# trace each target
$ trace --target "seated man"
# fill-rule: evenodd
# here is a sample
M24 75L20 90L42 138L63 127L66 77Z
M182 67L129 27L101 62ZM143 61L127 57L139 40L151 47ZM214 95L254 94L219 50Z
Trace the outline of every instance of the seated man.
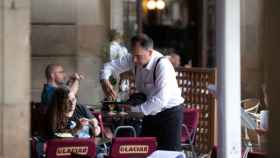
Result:
M174 68L175 67L179 67L181 63L180 59L181 60L179 55L177 53L173 52L172 52L167 55L167 56Z
M60 87L58 86L63 86L68 87L71 92L75 95L77 94L79 86L79 80L85 78L77 73L76 73L69 78L68 82L65 82L65 80L66 76L63 68L62 65L56 64L51 64L47 66L45 70L45 75L47 82L44 86L41 96L41 103L46 106L49 106L52 96L56 88Z

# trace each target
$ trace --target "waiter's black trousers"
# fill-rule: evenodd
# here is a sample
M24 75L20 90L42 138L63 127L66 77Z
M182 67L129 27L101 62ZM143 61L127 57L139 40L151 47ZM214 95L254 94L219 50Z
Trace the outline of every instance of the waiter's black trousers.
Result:
M156 137L157 139L158 145L157 149L160 150L166 150L177 151L181 150L181 145L180 141L181 133L181 129L183 118L183 107L184 106L180 105L163 111L154 116L145 116L143 119L141 136L152 137Z

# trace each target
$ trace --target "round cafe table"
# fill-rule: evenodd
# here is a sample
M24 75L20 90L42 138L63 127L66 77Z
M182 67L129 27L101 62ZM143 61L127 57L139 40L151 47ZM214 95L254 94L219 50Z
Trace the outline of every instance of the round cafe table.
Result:
M103 112L103 115L104 125L111 128L111 129L114 134L115 129L119 126L132 126L135 128L137 135L139 135L141 131L141 129L142 119L144 115L141 113L129 112L125 112L128 114L121 114L121 112L117 112L114 114L113 115L108 112Z
M255 131L261 136L266 135L268 133L268 129L256 128Z
M132 126L135 128L137 135L140 134L141 130L142 118L145 116L141 113L137 113L129 111L130 107L126 102L118 101L102 101L102 111L104 126L108 127L112 130L113 134L115 130L118 126Z
M117 120L121 121L121 125L125 125L125 121L129 119L133 119L138 120L142 119L144 115L141 113L132 112L128 111L129 107L126 102L118 101L101 101L102 105L106 107L112 105L113 105L114 109L109 109L109 111L103 111L102 113L105 121L103 122L106 122L106 120L110 122L110 120Z

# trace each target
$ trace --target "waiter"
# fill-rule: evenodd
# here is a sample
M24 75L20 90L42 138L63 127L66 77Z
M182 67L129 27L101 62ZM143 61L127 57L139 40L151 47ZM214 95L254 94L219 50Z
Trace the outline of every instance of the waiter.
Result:
M137 91L146 94L147 100L143 103L131 108L131 111L136 112L142 112L144 115L141 136L152 136L157 138L158 144L158 149L163 150L171 150L176 151L181 150L180 140L181 134L181 127L183 116L182 110L184 106L180 105L185 101L181 96L181 91L178 87L175 70L169 60L163 57L163 55L153 49L153 41L145 33L132 37L131 42L132 54L129 54L118 59L104 64L100 72L100 79L103 90L106 96L109 97L116 98L117 95L108 79L111 74L119 74L126 71L131 70L134 72L136 88Z

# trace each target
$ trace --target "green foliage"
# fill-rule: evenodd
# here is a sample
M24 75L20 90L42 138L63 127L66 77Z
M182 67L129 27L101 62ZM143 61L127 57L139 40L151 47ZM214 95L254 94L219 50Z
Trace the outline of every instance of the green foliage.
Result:
M106 42L103 46L101 52L101 56L104 63L109 61L110 57L110 42Z
M115 87L117 83L117 79L116 79L111 75L109 79L110 83Z

